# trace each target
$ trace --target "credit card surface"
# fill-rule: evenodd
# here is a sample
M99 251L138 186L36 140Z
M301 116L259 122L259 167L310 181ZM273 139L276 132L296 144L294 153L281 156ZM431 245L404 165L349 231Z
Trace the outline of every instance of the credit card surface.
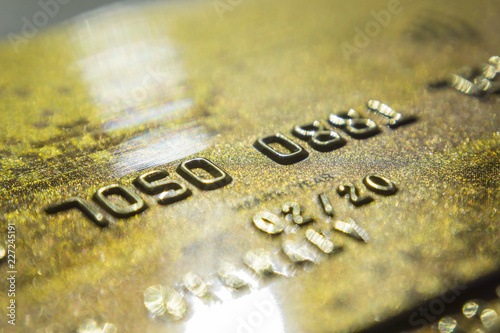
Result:
M110 7L83 15L44 33L35 32L40 18L31 17L22 31L8 36L0 47L0 193L2 308L1 332L351 332L367 330L399 316L408 331L436 323L471 286L485 277L494 281L500 266L499 186L500 176L500 58L500 3L496 1L298 1L217 1L209 2L178 2ZM461 327L497 330L497 316L487 311L484 318ZM426 331L453 332L449 319ZM497 305L484 308L500 314Z

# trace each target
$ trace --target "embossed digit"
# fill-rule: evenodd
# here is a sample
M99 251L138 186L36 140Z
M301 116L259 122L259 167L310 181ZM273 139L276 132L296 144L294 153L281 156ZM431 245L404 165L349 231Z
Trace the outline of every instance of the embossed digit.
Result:
M168 180L169 174L167 171L161 170L153 170L136 178L133 183L141 190L146 193L152 195L158 194L158 204L167 205L180 201L189 197L192 193L190 189L186 187L186 185L181 182L174 180Z
M44 209L47 214L54 214L68 210L73 209L78 209L93 222L100 227L105 227L109 225L109 221L108 217L100 212L95 208L87 201L78 197L73 197L61 202L49 205Z
M288 165L297 163L303 160L309 156L309 154L304 148L293 141L281 133L277 133L272 135L260 138L254 142L253 146L260 152L268 157L277 163L284 165ZM289 151L289 153L282 153L277 151L269 145L275 143L280 145Z
M313 123L305 125L299 126L295 126L292 132L294 136L304 141L307 141L308 143L314 150L322 152L329 152L344 146L346 142L337 132L325 129L325 126L318 121L314 121Z
M274 214L268 211L260 211L254 215L253 220L254 225L260 230L270 234L277 234L281 233L284 229L285 225L284 221Z
M393 129L403 125L408 124L413 122L417 119L412 116L403 116L401 113L397 112L387 105L377 100L369 100L367 103L367 109L370 111L375 112L387 118L388 118L388 126Z
M394 183L387 178L374 174L368 174L363 180L363 182L367 188L369 190L375 193L388 196L395 194L397 192L397 188Z
M358 139L363 139L371 137L379 133L379 129L377 125L373 120L361 117L354 109L350 109L349 111L337 114L330 114L328 121L331 125L336 127L341 128L348 134L352 137Z
M334 215L334 211L332 206L326 194L325 193L321 193L317 195L325 214L331 217L335 216Z
M337 132L333 131L329 131L325 130L326 131L318 131L309 139L308 144L314 149L321 152L329 152L334 150L340 148L346 144L346 142Z
M100 189L94 194L93 199L105 210L113 216L121 218L134 216L148 208L144 200L130 189L121 185L115 184L113 185L107 186ZM129 204L125 206L118 205L108 199L108 195L118 195L125 199Z
M209 160L202 158L197 158L183 162L179 165L176 171L177 173L189 182L200 189L205 190L214 190L225 186L232 182L232 177L226 172L221 168L217 166ZM192 171L197 168L201 169L205 171L213 177L212 179L206 179L202 178Z
M317 120L313 122L313 123L305 125L299 126L298 125L293 128L292 133L295 137L299 138L300 140L307 141L311 138L319 131L324 130L324 126Z
M361 118L361 117L358 112L351 108L347 111L336 113L338 114L333 114L333 113L329 116L328 121L332 126L340 128L345 128L343 127L347 126L347 121L350 119L357 119Z
M315 221L313 220L315 219L310 216L304 216L303 213L304 213L302 209L298 203L296 202L287 202L282 205L282 212L285 217L285 220L290 222L294 222L295 224L300 225L306 224Z
M346 185L342 185L338 187L337 191L340 196L346 196L347 198L353 205L358 206L364 205L369 203L373 201L373 198L370 196L360 196L358 190L354 184L350 183Z
M379 133L379 129L377 125L373 120L365 118L359 118L357 119L351 119L347 120L347 124L345 128L346 133L352 137L358 139L365 139L373 136Z

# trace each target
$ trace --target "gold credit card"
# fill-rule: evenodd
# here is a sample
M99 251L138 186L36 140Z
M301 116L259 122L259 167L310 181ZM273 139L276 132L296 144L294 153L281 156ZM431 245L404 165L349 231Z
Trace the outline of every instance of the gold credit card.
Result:
M41 1L39 12L27 19L21 31L9 34L0 48L0 193L2 305L0 332L273 332L442 331L474 330L493 331L499 327L499 302L466 304L468 293L487 285L493 296L500 266L499 186L500 176L500 74L500 4L497 0L471 1L392 0L376 1L242 1L178 2L111 6L79 17L39 34L44 18L69 3L61 0ZM444 315L462 310L459 320Z

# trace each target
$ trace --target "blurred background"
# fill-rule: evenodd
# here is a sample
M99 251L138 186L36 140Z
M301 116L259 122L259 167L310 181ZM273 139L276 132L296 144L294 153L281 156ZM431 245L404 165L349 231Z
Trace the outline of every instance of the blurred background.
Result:
M9 33L19 33L24 25L23 17L27 18L31 21L33 17L41 8L40 2L47 4L50 0L0 0L0 39L5 39ZM41 28L45 29L56 24L76 16L87 11L109 4L118 2L122 3L139 2L143 3L152 1L148 0L84 0L65 0L60 3L69 2L65 5L60 5L58 14L50 18L47 25Z

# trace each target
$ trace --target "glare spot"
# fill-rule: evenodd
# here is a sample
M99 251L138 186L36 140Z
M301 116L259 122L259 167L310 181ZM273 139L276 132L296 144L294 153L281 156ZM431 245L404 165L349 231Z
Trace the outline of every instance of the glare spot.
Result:
M145 290L144 295L144 304L153 317L165 315L167 318L175 320L181 319L187 309L185 300L178 292L171 288L166 288L160 285L154 285Z
M221 303L216 303L210 306L198 302L193 305L193 315L187 322L185 326L185 333L219 333L224 332L247 333L253 332L258 333L284 333L284 325L282 315L279 307L273 295L269 289L265 288L266 289L256 290L250 293L234 299L230 298Z

